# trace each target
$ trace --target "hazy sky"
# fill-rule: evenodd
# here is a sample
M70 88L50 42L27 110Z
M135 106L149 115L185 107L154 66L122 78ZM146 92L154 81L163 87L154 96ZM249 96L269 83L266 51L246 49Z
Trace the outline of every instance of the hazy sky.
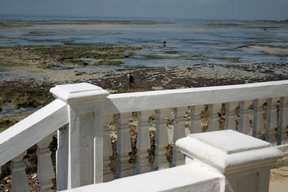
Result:
M32 15L55 16L80 16L123 17L164 17L173 18L216 19L277 19L279 20L288 19L288 0L0 0L0 15Z

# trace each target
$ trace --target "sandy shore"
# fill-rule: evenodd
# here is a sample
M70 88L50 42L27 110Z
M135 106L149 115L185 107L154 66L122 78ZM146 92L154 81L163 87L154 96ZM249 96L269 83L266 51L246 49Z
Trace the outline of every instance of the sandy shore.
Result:
M132 57L134 52L144 47L125 46L121 45L115 46L65 46L56 47L34 46L10 47L4 47L0 48L0 67L1 71L0 88L0 129L5 129L29 114L29 112L12 114L3 113L6 111L15 111L28 107L30 112L37 108L45 105L53 99L48 89L58 84L85 82L91 83L97 85L114 93L145 91L167 89L185 88L209 86L214 86L268 81L283 80L288 79L288 62L277 64L272 63L244 64L236 62L228 64L198 64L187 67L128 67L122 66L122 59ZM135 85L133 89L129 89L129 84L127 76L130 72L135 78ZM83 58L94 58L92 59L81 59Z
M276 168L271 170L270 177L270 181L269 192L283 192L287 191L288 185L288 166L283 166L285 167Z

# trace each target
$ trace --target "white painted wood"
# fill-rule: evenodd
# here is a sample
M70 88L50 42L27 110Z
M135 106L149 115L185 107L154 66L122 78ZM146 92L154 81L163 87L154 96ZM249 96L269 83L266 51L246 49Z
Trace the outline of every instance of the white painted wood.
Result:
M283 97L288 95L288 80L278 81L235 85L221 86L209 87L195 88L171 90L155 91L142 92L119 94L113 94L108 96L106 101L105 106L106 113L120 113L138 111L143 111L167 108L181 107L201 105L209 104L233 102L238 101L258 99L266 98L279 97Z
M39 182L39 187L41 192L47 192L52 191L53 181L51 180L55 178L55 174L53 168L52 162L51 155L52 154L50 150L49 145L52 141L52 134L37 144L37 174Z
M240 104L240 109L239 126L239 131L245 134L252 135L252 130L250 122L250 112L249 108L252 103L251 99L250 101L241 101Z
M57 190L63 190L68 188L68 179L67 181L68 175L68 144L69 146L68 140L69 136L68 131L68 125L67 125L57 131L58 145L56 153L56 180Z
M279 111L279 127L277 137L277 145L280 145L286 142L287 142L287 133L288 117L287 119L288 113L288 97L282 97L280 98Z
M187 108L174 108L173 110L174 118L173 137L173 150L172 163L170 163L169 167L174 167L177 165L185 164L184 163L184 154L182 154L178 148L175 145L176 140L177 140L186 136L185 131L185 121L184 117L185 113L187 110Z
M265 132L264 129L265 125L264 124L265 122L263 118L263 111L264 113L263 104L267 101L264 99L257 99L253 101L253 105L254 109L253 110L254 114L253 123L253 131L252 135L255 137L263 139L264 137Z
M236 119L235 110L237 106L238 108L239 103L237 102L228 102L230 103L225 103L225 125L224 129L229 129L236 130Z
M23 153L21 154L15 158L13 160L11 164L12 182L12 191L15 192L29 192L30 190L28 184L27 176L25 171L26 167L26 164L24 160L23 159L25 155L25 153Z
M199 106L200 105L196 106L189 106L189 110L191 111L191 129L190 127L191 133L197 133L202 132L201 119L201 112L202 112L204 108L203 109L203 105Z
M148 161L147 157L148 155L147 150L150 149L150 135L149 130L150 126L148 122L149 118L152 114L152 112L150 111L146 111L144 112L137 112L137 122L138 120L137 129L137 141L136 145L137 151L137 160L134 172L134 174L144 173L150 171L150 164Z
M277 109L276 105L278 100L278 98L270 98L268 99L267 100L267 109L266 113L267 117L266 119L265 136L265 140L271 142L269 143L274 143L276 140L276 128L278 127L277 122L278 124L277 117Z
M43 139L67 123L68 123L67 108L66 104L59 100L55 100L46 106L42 108L18 123L7 129L0 134L0 166L27 150L30 147L36 144ZM13 148L10 147L13 146Z
M214 131L219 130L219 116L218 114L221 110L222 104L212 104L208 105L208 111L209 115L208 120L208 131Z

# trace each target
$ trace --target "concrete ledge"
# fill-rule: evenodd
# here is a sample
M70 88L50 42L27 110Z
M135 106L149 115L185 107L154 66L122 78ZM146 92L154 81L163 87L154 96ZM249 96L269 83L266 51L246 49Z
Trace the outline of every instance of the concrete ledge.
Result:
M187 191L208 192L219 192L223 188L222 185L225 180L223 175L211 170L206 166L198 162L194 162L194 163L163 170L137 175L115 180L114 181L81 187L66 191L77 192L88 192L92 191L119 192L143 192L164 191L168 192L177 191L181 192Z

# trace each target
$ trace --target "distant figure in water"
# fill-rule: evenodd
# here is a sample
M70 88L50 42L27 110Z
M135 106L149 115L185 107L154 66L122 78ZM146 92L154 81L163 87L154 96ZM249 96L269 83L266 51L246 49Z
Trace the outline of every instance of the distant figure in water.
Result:
M165 46L166 48L166 41L164 41L162 43L164 48Z
M129 87L132 88L134 88L134 85L135 83L133 75L130 73L126 76L128 76Z

